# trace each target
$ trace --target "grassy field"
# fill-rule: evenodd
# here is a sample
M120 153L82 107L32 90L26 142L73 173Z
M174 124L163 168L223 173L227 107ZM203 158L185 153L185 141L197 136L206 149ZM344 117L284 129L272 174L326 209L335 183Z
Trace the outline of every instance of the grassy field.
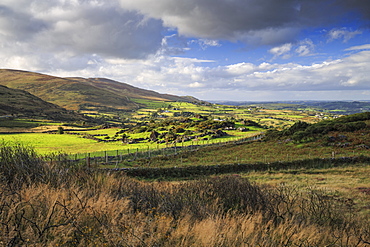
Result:
M159 157L148 160L147 159L134 161L130 162L130 166L134 165L147 167L149 165L154 167L195 166L202 165L207 166L227 164L235 164L239 163L243 164L247 163L256 163L260 162L265 163L271 162L301 160L319 158L329 158L350 157L362 155L370 156L370 150L361 148L341 148L329 146L318 146L317 143L300 144L272 142L254 142L237 145L231 145L211 147L205 147L194 153L183 153L173 157Z
M109 150L111 145L103 144L98 143L92 140L85 139L78 136L68 135L62 135L39 133L26 133L22 134L12 134L0 135L0 140L7 142L11 142L22 143L26 145L34 147L37 152L41 154L45 154L49 153L58 152L72 153L76 152L89 152L93 150L97 150L104 149ZM117 149L117 146L116 146L111 149Z
M241 120L250 120L260 124L265 128L286 128L292 125L298 119L313 122L319 121L316 117L302 112L271 110L266 110L259 108L253 108L217 105L213 104L195 104L183 102L152 101L140 100L136 103L146 103L149 107L140 109L130 115L125 116L125 121L131 126L140 125L148 126L151 122L158 124L169 119L180 119L185 117L174 117L174 115L190 114L190 119L195 122L202 120L194 117L202 115L210 119L216 119L219 121L230 120L235 123L235 128L240 128L247 127L250 131L242 132L237 129L231 130L222 130L229 135L213 139L211 135L206 135L199 139L186 142L177 145L195 145L216 142L226 142L239 138L251 136L266 130L262 128L254 126L245 126ZM45 121L22 119L4 120L0 121L0 131L7 132L37 132L39 133L21 134L0 134L0 140L23 142L34 147L36 151L42 154L53 152L63 152L71 154L82 153L90 153L113 150L120 150L125 151L129 149L133 150L156 149L168 146L169 144L161 144L143 141L133 144L125 145L121 141L109 142L102 142L104 141L122 138L122 134L117 134L121 129L117 127L113 128L105 128L97 130L80 131L76 130L72 132L80 134L80 136L74 135L53 135L41 133L52 130L56 130L61 126L66 129L77 128L64 123L57 123ZM149 130L142 133L132 133L127 127L124 131L125 135L132 139L143 138L147 138L151 135ZM95 117L102 117L108 122L113 122L117 125L120 125L120 117L113 115L99 114ZM165 126L161 129L155 129L160 133L179 127L183 123L178 123ZM98 135L95 140L81 138L83 135ZM194 127L186 128L193 133L189 134L195 136L197 131ZM243 160L247 160L247 157L238 157ZM158 111L158 117L152 116ZM176 133L181 137L185 133ZM226 158L225 162L229 162L230 158Z
M241 174L241 176L247 178L251 181L260 184L272 186L278 186L282 184L291 186L298 190L307 190L307 188L312 188L324 190L328 194L334 197L340 198L353 201L359 211L364 215L370 215L370 178L368 175L370 172L370 164L359 164L349 166L326 169L309 169L289 170L262 172L252 172Z
M61 135L57 134L35 133L23 133L21 134L0 134L0 141L20 143L33 147L41 155L58 152L70 154L86 154L90 153L93 157L95 152L97 155L101 155L103 151L119 151L126 154L129 149L132 152L152 149L166 148L169 145L147 142L132 144L124 144L120 141L114 142L98 142L94 140L86 139L78 135L71 135L65 134ZM238 139L236 135L231 137L224 137L216 140L204 141L195 141L177 144L177 146L200 145L222 142L232 141ZM116 133L117 129L104 129L102 130L94 130L82 133L99 134L106 134L110 137ZM148 137L149 133L138 133L131 136L135 138ZM254 135L251 131L250 135ZM103 135L100 139L104 139Z

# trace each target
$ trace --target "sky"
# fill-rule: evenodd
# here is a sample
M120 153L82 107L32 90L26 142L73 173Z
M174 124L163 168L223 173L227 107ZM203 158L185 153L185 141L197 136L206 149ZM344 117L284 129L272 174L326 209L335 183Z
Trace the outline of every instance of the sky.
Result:
M370 1L364 0L108 0L0 0L0 68L25 70L63 77L107 78L163 93L192 96L204 100L255 101L332 100L370 100Z

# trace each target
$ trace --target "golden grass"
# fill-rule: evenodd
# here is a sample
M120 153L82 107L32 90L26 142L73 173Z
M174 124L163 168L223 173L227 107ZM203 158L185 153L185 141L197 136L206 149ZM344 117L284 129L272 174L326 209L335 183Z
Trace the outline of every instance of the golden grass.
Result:
M147 187L153 189L157 193L166 192L176 196L177 187L185 183L178 183L174 184L166 182L149 184L126 178L118 178L111 175L95 174L82 186L75 183L67 187L56 188L48 184L36 184L23 188L12 197L4 187L0 192L2 202L0 243L4 245L11 243L32 246L40 245L45 246L205 246L324 246L328 245L339 246L366 246L364 242L359 241L358 229L333 228L329 225L318 225L308 220L292 217L286 218L278 223L272 219L268 220L263 212L247 213L238 213L232 210L223 214L216 210L204 218L194 218L190 211L184 210L175 218L164 212L160 212L155 207L144 210L133 210L131 197L129 189L133 185L143 189ZM116 189L124 190L120 192L128 196L117 196ZM150 189L145 193L150 193Z
M294 186L301 189L308 188L322 189L335 196L344 199L353 201L362 214L366 215L370 215L370 198L369 194L364 193L364 188L370 188L370 177L367 175L370 174L370 166L367 164L359 164L359 165L340 167L325 169L305 169L280 171L264 172L251 172L242 174L242 176L253 182L266 185L274 186L278 186L281 184L289 184L290 186Z
M82 167L78 167L59 157L60 163L40 160L32 150L22 147L2 146L0 158L0 245L7 246L173 246L347 246L367 246L370 241L370 220L361 213L361 209L344 198L333 195L331 191L320 190L309 186L271 185L257 185L240 176L221 176L190 181L170 182L145 182L130 178L117 173L111 174ZM353 173L356 178L363 170L359 169Z

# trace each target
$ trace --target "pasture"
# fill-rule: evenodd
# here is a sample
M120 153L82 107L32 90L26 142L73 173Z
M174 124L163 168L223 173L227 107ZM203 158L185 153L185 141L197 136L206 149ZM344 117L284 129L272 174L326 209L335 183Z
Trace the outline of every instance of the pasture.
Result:
M190 141L181 142L176 144L183 146L226 142L255 135L269 128L275 128L282 129L291 126L297 119L312 122L319 120L310 114L303 112L284 110L268 110L257 107L241 107L211 104L197 104L182 102L174 102L154 101L145 108L141 108L131 113L127 112L125 116L112 114L95 115L94 118L102 118L108 124L113 124L114 127L90 130L82 126L78 128L70 123L64 123L30 119L0 120L0 129L4 132L38 132L36 133L0 134L0 140L18 142L34 147L37 152L41 154L60 152L71 154L90 153L119 150L125 152L129 150L138 150L157 149L175 145L167 139L165 144L148 141L152 129L161 134L185 127L181 119L188 118L195 123L204 120L195 117L203 116L210 121L230 121L234 123L235 129L226 129L222 130L228 135L215 138L208 133L206 127L202 126L204 133L201 138L196 138ZM197 136L198 129L192 126L187 126L184 131L188 130L187 136ZM64 135L41 133L49 131L55 131L61 126L67 130ZM123 137L134 140L145 139L134 143L128 144L121 141ZM150 126L151 130L133 131L136 126ZM245 126L244 120L253 121L261 126ZM185 136L183 132L175 134L180 138ZM95 139L85 139L86 135L95 137ZM146 100L137 102L138 104L143 103L148 104ZM247 132L238 129L247 128ZM167 121L172 123L162 124ZM160 129L154 126L162 126Z

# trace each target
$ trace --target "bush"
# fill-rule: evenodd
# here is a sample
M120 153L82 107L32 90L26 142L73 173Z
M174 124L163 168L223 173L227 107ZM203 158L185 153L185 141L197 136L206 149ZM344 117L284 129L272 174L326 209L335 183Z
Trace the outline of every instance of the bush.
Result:
M17 143L8 143L2 142L0 146L0 175L1 183L6 184L14 188L21 188L24 184L26 186L37 183L49 183L58 186L75 176L78 176L79 172L75 172L81 167L79 165L69 160L67 155L63 154L52 154L47 157L42 157L38 155L32 147L27 146Z
M45 168L42 161L36 153L33 148L22 145L23 144L15 143L16 144L2 142L0 146L0 170L1 178L2 182L7 184L12 185L19 187L25 184L29 184L35 181L43 181L46 173Z
M63 127L59 126L57 132L59 134L64 134L64 130Z

